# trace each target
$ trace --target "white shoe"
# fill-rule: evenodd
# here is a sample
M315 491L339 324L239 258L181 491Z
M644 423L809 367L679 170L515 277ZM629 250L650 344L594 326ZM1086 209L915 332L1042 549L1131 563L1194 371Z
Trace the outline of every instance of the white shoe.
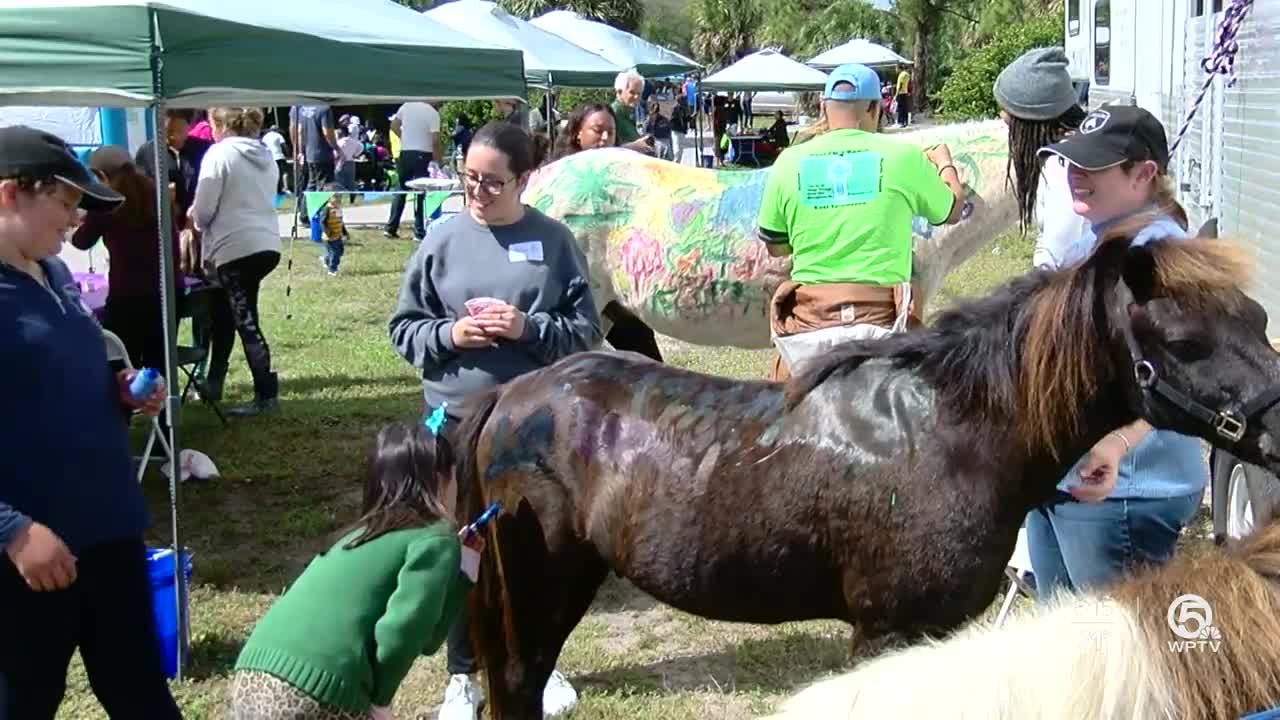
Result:
M437 720L477 720L479 707L481 699L479 687L470 676L463 674L456 674L451 676L444 695L444 700L437 714Z
M575 709L577 704L577 693L562 673L556 670L550 676L544 688L543 697L543 710L544 718L552 718L564 715Z

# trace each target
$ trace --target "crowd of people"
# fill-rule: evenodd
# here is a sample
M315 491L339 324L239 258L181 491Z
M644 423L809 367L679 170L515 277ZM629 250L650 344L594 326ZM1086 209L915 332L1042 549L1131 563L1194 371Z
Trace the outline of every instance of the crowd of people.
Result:
M213 349L201 393L220 394L233 336L238 332L253 379L254 399L239 415L276 410L279 387L258 309L259 288L281 259L273 196L279 191L284 139L255 108L213 108L207 116L209 139L188 112L169 112L163 136L131 157L123 148L101 147L83 166L60 138L25 127L0 128L0 370L11 407L0 422L0 561L0 710L5 717L52 718L61 700L69 658L79 648L95 694L112 717L179 718L150 629L152 601L143 560L144 503L132 471L124 416L160 413L166 387L137 398L128 389L136 371L109 366L101 331L58 253L65 236L81 248L103 239L112 254L110 292L102 324L125 338L136 365L162 369L153 166L160 152L174 206L173 241L184 256L183 271L203 277L221 295L206 333ZM446 644L447 685L439 720L474 720L482 700L462 600L478 576L484 533L456 518L452 439L472 395L600 344L602 331L582 252L568 227L521 202L523 189L542 159L522 103L503 103L500 118L466 135L459 172L465 210L426 228L417 209L413 229L421 240L408 263L388 323L389 346L420 373L424 422L382 427L370 448L359 517L337 543L314 559L254 628L235 666L226 705L233 718L388 718L394 695L416 657ZM771 329L781 339L819 328L847 327L854 337L879 337L920 325L911 301L911 219L919 215L936 224L959 222L967 197L947 147L927 149L880 133L884 86L872 69L850 64L833 70L822 94L823 132L782 152L769 174L757 220L759 236L771 255L791 257L790 277L774 296ZM994 90L1008 128L1011 177L1023 227L1037 237L1034 264L1050 270L1087 258L1102 233L1120 221L1142 221L1137 241L1186 236L1187 219L1169 191L1167 138L1157 119L1138 107L1113 107L1089 113L1079 106L1060 47L1022 55L1001 73ZM1197 504L1207 476L1197 441L1138 422L1109 433L1063 478L1058 496L1026 517L1039 592L1097 587L1141 565L1166 560ZM612 104L586 104L568 115L549 158L615 145L658 155L675 119L656 120L652 102L637 125L643 78L622 74ZM298 108L289 131L313 188L339 188L334 175L347 157L340 140L360 134L359 122L335 123L328 108ZM410 101L393 115L403 179L420 175L442 156L440 114L426 102ZM544 707L553 715L572 709L578 696L558 671L544 689ZM337 220L325 239L343 240L340 205L331 200ZM404 200L394 207L385 233L394 236ZM789 369L779 357L771 378L786 379Z

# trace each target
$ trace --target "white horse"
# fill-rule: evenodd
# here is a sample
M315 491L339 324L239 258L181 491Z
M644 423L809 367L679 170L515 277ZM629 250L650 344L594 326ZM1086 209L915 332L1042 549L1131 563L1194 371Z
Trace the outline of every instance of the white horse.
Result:
M571 227L587 260L597 307L621 306L655 331L695 344L752 348L771 347L767 312L774 289L789 275L789 260L771 258L755 234L757 213L768 168L754 171L707 170L667 162L622 149L602 149L573 154L534 173L523 200ZM975 208L970 218L953 226L931 227L920 217L914 222L915 268L920 307L935 294L946 274L970 257L978 248L1016 222L1016 202L1006 183L1007 132L1001 121L986 121L908 131L895 137L927 147L947 143L963 181L971 190Z

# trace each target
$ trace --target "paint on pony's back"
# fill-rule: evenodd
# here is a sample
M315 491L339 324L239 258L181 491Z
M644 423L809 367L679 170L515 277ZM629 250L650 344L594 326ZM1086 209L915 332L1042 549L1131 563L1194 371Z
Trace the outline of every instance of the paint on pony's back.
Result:
M1178 556L1162 569L1146 572L1112 586L1107 592L1055 598L1052 602L1012 616L1002 629L978 622L942 642L931 642L880 656L853 671L814 684L786 701L768 720L810 720L889 717L978 718L985 720L1077 720L1081 718L1209 720L1233 718L1280 703L1280 523L1275 523L1227 551L1215 548L1197 556ZM1212 612L1212 626L1221 638L1215 649L1207 643L1190 650L1172 628L1180 619L1175 601L1188 594L1197 595ZM1196 630L1206 627L1191 615L1182 626Z
M535 172L524 197L525 202L569 225L587 257L598 306L617 300L658 332L695 343L747 347L769 347L767 309L774 290L789 275L789 260L770 257L755 233L758 210L769 168L750 171L709 170L674 164L618 148L580 152ZM922 146L948 143L962 178L976 193L974 217L955 226L932 227L921 217L914 221L915 276L924 300L933 295L947 272L969 257L981 244L1014 223L1014 203L1004 181L1007 152L1004 125L995 121L929 128L895 136Z
M911 370L894 368L890 359L868 361L856 377L814 394L798 408L787 409L783 385L702 375L624 354L582 353L510 383L487 420L479 462L488 499L516 502L520 495L531 499L549 547L581 536L611 569L661 601L687 612L727 620L767 623L798 619L860 619L870 625L911 625L928 612L928 625L955 626L981 606L995 584L980 581L987 564L1013 539L988 531L982 511L996 502L993 491L946 481L938 467L917 464L911 459L926 453L932 434L931 391ZM908 545L890 548L845 540L853 534L870 539L896 531L905 517L913 517L921 529L948 526L966 541L960 557L918 557ZM839 421L867 429L857 440L826 436L837 406ZM912 466L920 482L894 484L894 472ZM947 580L930 586L908 582L913 572ZM523 484L517 495L507 493L507 480ZM841 567L860 580L851 588ZM664 543L636 542L634 538L664 538ZM959 502L969 511L955 514Z

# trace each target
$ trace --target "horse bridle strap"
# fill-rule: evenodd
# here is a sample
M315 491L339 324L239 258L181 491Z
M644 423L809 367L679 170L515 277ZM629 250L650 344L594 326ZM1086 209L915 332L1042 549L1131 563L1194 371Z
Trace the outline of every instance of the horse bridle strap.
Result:
M1164 381L1151 362L1137 356L1133 371L1138 384L1144 390L1153 392L1199 421L1209 425L1220 436L1232 442L1237 442L1244 436L1248 422L1280 401L1280 385L1274 385L1247 402L1237 411L1224 409L1214 410L1198 402Z

